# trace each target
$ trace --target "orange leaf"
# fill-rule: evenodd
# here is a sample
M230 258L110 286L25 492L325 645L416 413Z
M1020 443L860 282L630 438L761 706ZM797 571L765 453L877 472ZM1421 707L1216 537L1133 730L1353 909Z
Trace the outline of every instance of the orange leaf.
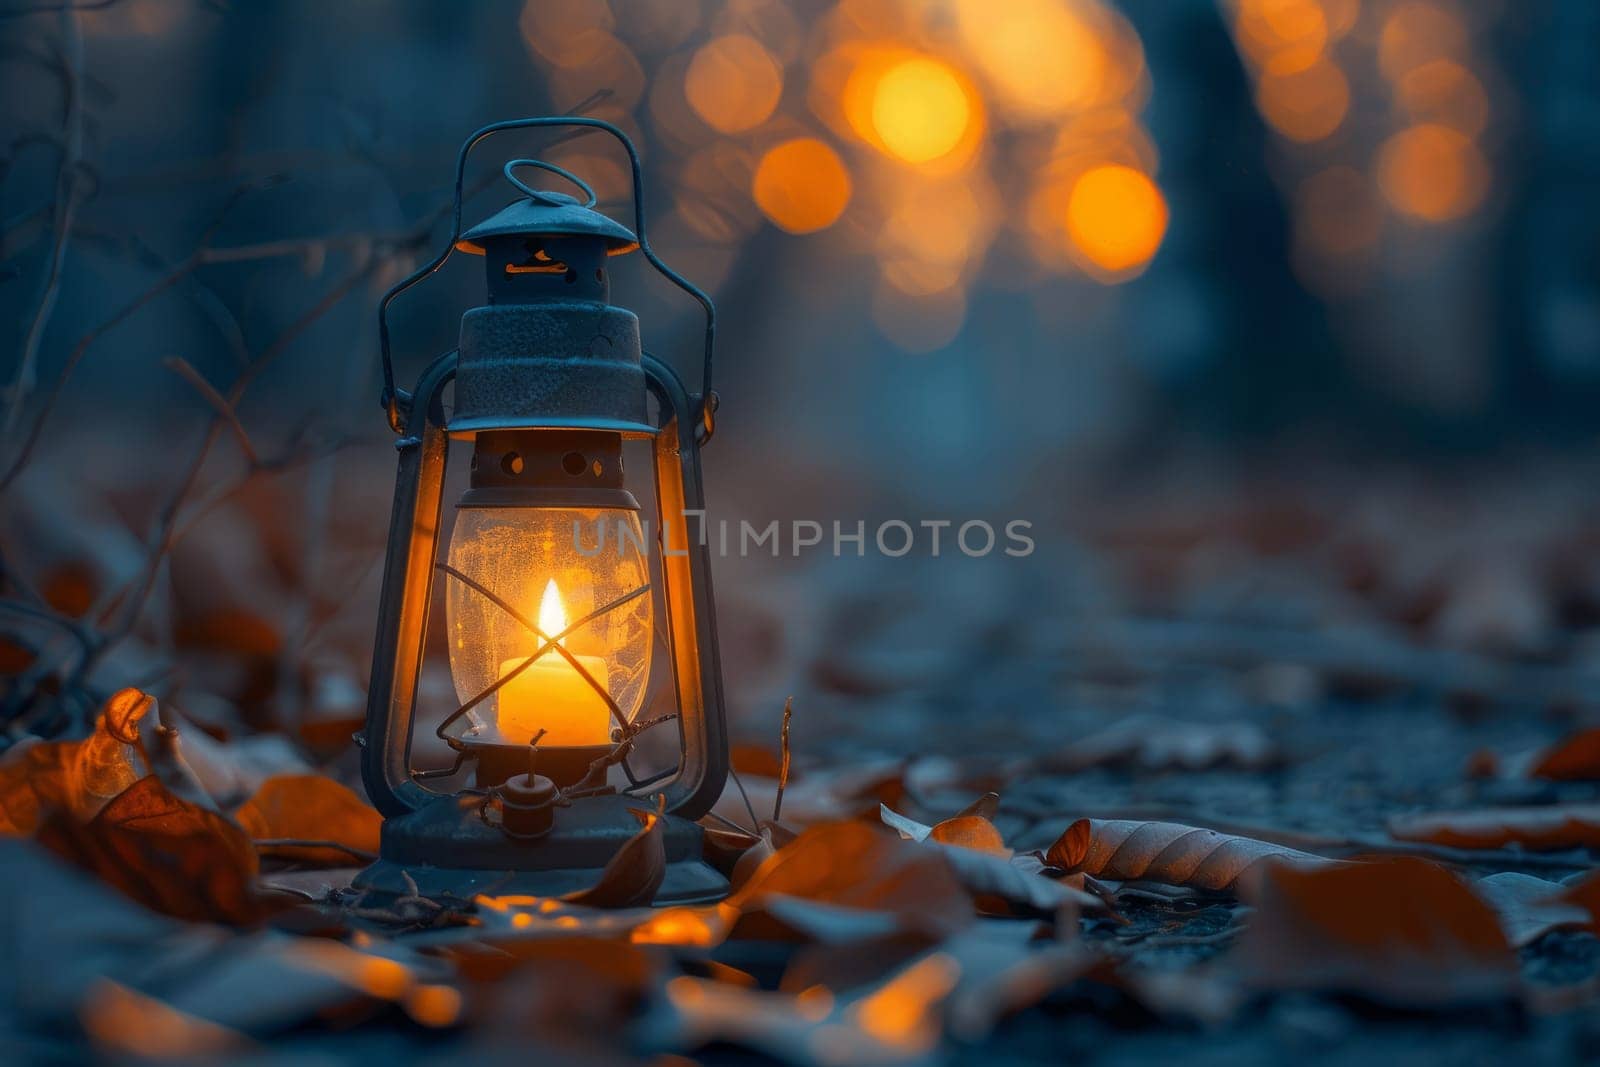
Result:
M1530 777L1571 781L1600 779L1600 728L1593 728L1574 733L1541 753L1528 772Z
M1466 849L1490 849L1516 844L1528 849L1545 850L1600 846L1600 804L1570 804L1544 807L1482 809L1474 811L1428 813L1396 817L1388 821L1389 834L1398 840L1424 842Z
M1252 896L1256 909L1234 957L1253 984L1278 989L1323 990L1361 993L1385 1002L1412 1005L1452 1004L1507 996L1518 978L1517 962L1493 909L1454 874L1428 861L1408 857L1320 868L1273 865L1264 870Z
M945 933L964 925L972 918L971 900L937 850L918 847L875 830L860 822L825 824L808 829L764 861L728 900L728 905L745 913L759 912L763 897L780 894L852 908L881 911L895 916L907 928Z
M174 798L154 776L144 777L109 803L85 825L60 812L49 817L38 833L39 842L150 908L182 918L243 923L253 922L263 916L265 908L252 892L257 870L256 852L243 831L224 816Z
M928 839L939 843L1005 856L1011 855L998 829L986 817L979 815L960 815L934 825Z
M113 694L106 703L90 735L80 740L42 741L12 749L0 763L0 834L24 836L36 832L44 815L51 810L68 810L79 822L93 818L109 800L124 791L143 775L136 744L139 724L154 705L153 697L130 687Z
M259 840L285 839L329 842L355 850L356 859L378 852L382 816L351 790L329 778L317 775L287 775L270 778L235 813L236 820L252 838ZM339 849L309 846L273 846L271 855L289 857L301 862L332 866L351 864L352 853Z

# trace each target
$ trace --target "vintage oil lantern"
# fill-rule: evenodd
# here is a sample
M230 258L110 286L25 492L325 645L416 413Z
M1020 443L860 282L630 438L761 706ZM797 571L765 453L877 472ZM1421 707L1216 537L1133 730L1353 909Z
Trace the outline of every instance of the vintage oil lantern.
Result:
M715 319L710 299L660 261L648 245L639 156L626 134L603 120L553 116L496 123L473 134L458 155L452 239L438 257L387 293L379 309L385 407L396 434L399 463L363 744L364 785L385 819L380 857L355 883L369 892L467 896L480 892L556 895L584 889L641 825L638 811L660 813L668 865L657 903L715 900L727 890L723 877L703 861L698 824L724 787L728 758L708 555L693 518L704 510L699 451L711 435L717 399L710 389ZM513 159L503 173L523 196L463 234L460 223L467 154L485 137L512 129L561 126L601 130L619 139L632 163L635 233L595 210L596 196L580 178L541 160ZM394 387L387 314L392 299L441 267L454 250L483 257L488 301L463 315L458 349L435 359L409 394ZM691 396L669 366L642 352L638 317L608 301L610 258L635 251L704 307L706 326L701 392ZM430 620L441 593L454 705L419 698ZM676 756L653 774L634 773L635 747L646 733L659 743L662 732L677 733ZM644 514L623 464L629 448L653 456L652 513ZM586 192L588 201L526 185L514 172L528 166L555 173ZM465 493L445 509L446 463L471 455ZM450 765L418 770L412 756L425 729ZM644 714L647 693L669 706L665 714Z

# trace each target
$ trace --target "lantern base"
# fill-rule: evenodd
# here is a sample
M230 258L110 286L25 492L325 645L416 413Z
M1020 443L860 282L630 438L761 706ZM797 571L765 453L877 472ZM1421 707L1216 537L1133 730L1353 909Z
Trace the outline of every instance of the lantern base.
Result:
M378 897L401 896L415 892L423 896L469 899L477 893L558 896L589 889L597 882L604 866L641 827L630 810L650 807L642 798L613 795L582 798L556 810L551 831L535 839L513 839L478 815L479 797L444 797L408 814L386 820L382 828L381 858L358 875L352 887ZM667 872L653 902L659 906L715 902L725 896L729 888L726 878L702 859L702 827L682 817L663 815L663 835Z

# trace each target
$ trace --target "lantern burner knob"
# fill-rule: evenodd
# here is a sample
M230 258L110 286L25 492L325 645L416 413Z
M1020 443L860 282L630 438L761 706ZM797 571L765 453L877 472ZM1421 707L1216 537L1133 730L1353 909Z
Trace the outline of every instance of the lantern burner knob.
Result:
M545 776L529 773L512 777L499 787L502 809L501 830L509 836L522 839L542 837L551 830L558 793L554 782Z

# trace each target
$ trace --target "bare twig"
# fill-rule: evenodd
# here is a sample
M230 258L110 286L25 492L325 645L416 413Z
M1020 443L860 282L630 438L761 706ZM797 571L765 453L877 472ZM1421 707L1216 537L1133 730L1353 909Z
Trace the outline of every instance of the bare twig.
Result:
M377 854L331 840L283 838L271 838L269 839L254 839L253 844L259 849L275 850L282 849L307 849L320 848L344 853L364 862L372 862L379 858Z
M253 467L259 463L258 455L248 434L231 404L183 357L174 355L163 358L162 364L190 383L233 431L243 453Z
M789 776L791 760L790 735L790 727L793 698L791 694L785 701L780 732L780 768L772 818L775 823L780 820L782 803Z
M66 94L62 157L57 174L52 221L52 242L40 295L24 341L15 377L11 385L5 417L0 426L0 437L9 437L20 421L23 409L34 386L39 348L57 298L73 220L79 201L83 138L82 94L80 73L83 62L82 40L78 18L73 8L64 8L62 21Z

